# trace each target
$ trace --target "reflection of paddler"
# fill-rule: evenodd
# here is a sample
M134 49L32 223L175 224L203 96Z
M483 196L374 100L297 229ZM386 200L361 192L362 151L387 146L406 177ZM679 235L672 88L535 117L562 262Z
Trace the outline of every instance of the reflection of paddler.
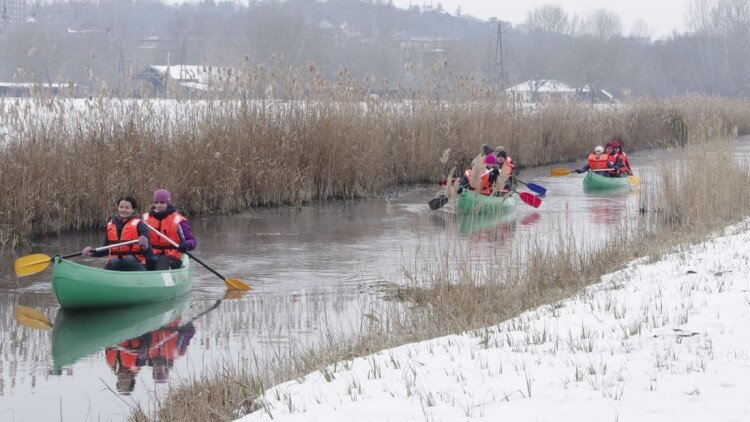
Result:
M173 365L175 360L186 353L189 343L195 332L194 324L190 322L184 326L180 326L181 317L178 317L156 330L151 331L136 338L123 341L115 347L106 348L105 357L108 365L117 376L117 390L122 394L128 394L133 391L135 384L135 377L141 367L148 365L153 367L153 377L156 383L167 382L169 370Z
M176 319L163 327L150 333L150 339L151 345L148 350L148 364L153 367L152 374L155 382L159 383L163 383L167 381L169 370L173 365L175 360L185 354L190 341L195 332L194 326L191 322L183 326L179 325L181 319Z
M148 337L145 335L140 337L123 341L116 347L110 347L105 349L105 358L108 365L117 376L116 389L122 394L128 394L134 390L135 384L135 376L139 371L141 366L145 365L148 353Z

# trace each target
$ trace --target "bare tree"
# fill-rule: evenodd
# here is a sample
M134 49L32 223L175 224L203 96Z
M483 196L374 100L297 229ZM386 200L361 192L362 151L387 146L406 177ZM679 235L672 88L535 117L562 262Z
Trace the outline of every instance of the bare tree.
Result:
M588 88L592 95L592 100L600 88L617 83L622 74L623 51L620 37L622 30L622 24L619 15L606 9L599 9L588 13L584 19L578 32L571 45L570 53L567 57L567 69L569 77L580 89Z
M687 6L685 14L686 25L688 30L689 31L696 34L709 35L714 32L714 26L712 20L712 15L711 11L714 3L712 0L692 0Z
M568 13L559 5L551 4L547 4L534 8L528 12L524 25L528 31L537 31L557 33L568 33L570 29L570 25Z
M632 25L628 34L629 38L642 39L651 39L652 35L652 30L650 26L642 19L638 19Z
M620 16L616 13L607 9L599 9L589 12L584 18L580 28L582 34L588 35L600 40L606 41L622 34L622 22Z

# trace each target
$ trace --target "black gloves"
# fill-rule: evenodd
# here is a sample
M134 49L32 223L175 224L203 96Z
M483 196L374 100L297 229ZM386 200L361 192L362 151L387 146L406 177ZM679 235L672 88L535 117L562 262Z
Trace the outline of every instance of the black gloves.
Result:
M182 242L178 247L178 251L182 253L183 253L187 252L188 248L188 246L187 242Z

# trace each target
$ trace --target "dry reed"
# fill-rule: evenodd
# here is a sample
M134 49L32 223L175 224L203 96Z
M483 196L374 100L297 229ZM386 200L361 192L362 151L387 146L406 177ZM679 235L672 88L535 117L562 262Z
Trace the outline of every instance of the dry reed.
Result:
M677 98L668 100L638 99L623 106L599 108L584 104L553 103L531 109L511 102L482 83L457 77L438 101L430 86L416 92L400 92L400 99L386 101L368 94L368 87L343 71L335 81L325 81L311 63L308 69L252 68L226 76L223 86L200 99L154 100L120 100L103 97L75 100L45 98L0 102L0 177L0 246L22 245L38 235L101 227L113 211L115 197L128 193L149 204L151 191L161 187L171 190L178 206L190 214L234 213L258 206L294 204L337 197L352 198L376 194L391 185L433 181L456 166L460 170L484 143L505 146L518 164L528 166L579 159L614 135L624 138L626 150L681 145L750 131L750 102L702 97ZM448 162L439 162L446 149L451 150Z

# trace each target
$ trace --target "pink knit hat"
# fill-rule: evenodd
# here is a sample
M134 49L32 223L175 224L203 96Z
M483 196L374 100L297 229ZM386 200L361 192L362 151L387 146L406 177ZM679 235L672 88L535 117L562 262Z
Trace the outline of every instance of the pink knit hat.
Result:
M497 159L494 153L490 153L484 158L484 162L482 162L486 165L497 165Z
M167 190L163 189L159 189L154 192L153 201L154 203L161 202L169 204L171 204L171 196L169 192Z

